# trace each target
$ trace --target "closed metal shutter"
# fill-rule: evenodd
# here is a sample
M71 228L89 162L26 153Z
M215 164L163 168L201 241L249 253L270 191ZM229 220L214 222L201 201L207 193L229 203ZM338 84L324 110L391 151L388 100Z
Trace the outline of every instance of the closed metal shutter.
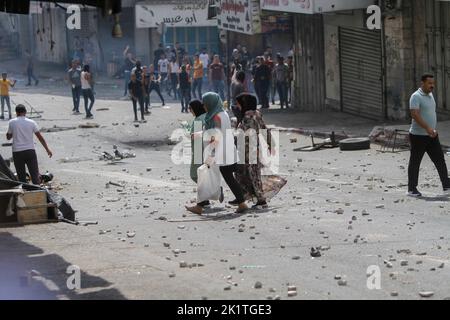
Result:
M341 89L341 107L342 111L373 119L380 119L385 117L383 105L382 49L381 38L381 32L362 29L346 28L340 27L339 35L340 51Z
M444 27L444 55L445 57L443 69L444 69L444 77L443 90L445 93L445 95L443 103L443 107L446 111L450 111L450 3L441 3L442 9L441 11L443 15ZM447 17L447 19L444 18Z
M434 94L437 104L437 109L438 113L444 113L448 115L450 110L450 3L440 2L436 1L434 2L430 1L426 3L425 11L426 21L426 45L428 66L426 71L431 72L435 75L436 83Z

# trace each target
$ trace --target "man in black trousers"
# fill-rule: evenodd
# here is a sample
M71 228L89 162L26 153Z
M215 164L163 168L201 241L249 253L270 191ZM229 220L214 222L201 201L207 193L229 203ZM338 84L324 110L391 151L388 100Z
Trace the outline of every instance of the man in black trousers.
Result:
M450 193L450 181L443 151L439 139L438 133L436 130L437 121L436 108L436 103L432 92L435 86L435 80L433 74L424 74L421 79L422 80L421 87L411 96L410 103L410 108L412 119L412 123L410 131L411 154L408 171L408 195L414 197L420 197L422 194L417 190L420 165L426 151L434 164L439 174L443 189L446 194Z
M37 155L36 155L33 137L35 135L45 149L49 157L52 158L52 153L40 132L36 122L26 117L27 109L22 105L20 104L16 106L16 113L17 117L9 121L8 131L6 136L8 140L13 140L12 148L13 154L13 158L18 178L19 181L27 183L25 166L27 166L33 184L38 185L41 183L41 178L39 172Z

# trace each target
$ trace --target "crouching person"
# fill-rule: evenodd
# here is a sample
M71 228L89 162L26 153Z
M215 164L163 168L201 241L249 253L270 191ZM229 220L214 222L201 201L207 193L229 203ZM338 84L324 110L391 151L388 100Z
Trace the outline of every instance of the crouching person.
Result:
M27 110L25 106L20 104L16 106L16 118L9 121L8 131L6 136L8 140L13 140L12 147L13 155L13 159L19 181L27 184L25 166L27 166L33 184L39 185L41 182L38 165L37 155L36 155L33 137L33 133L36 136L45 149L49 157L52 158L52 153L40 132L36 122L26 117Z

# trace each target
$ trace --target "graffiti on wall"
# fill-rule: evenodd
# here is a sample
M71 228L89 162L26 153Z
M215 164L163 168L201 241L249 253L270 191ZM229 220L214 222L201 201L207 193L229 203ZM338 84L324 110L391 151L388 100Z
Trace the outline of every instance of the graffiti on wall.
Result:
M329 35L327 42L326 40L325 49L325 61L327 61L327 65L328 65L326 73L327 80L333 82L337 80L336 77L338 76L338 72L337 68L338 64L338 54L339 56L338 47L338 37L337 32L334 32Z
M386 37L386 57L387 65L391 66L396 65L401 62L400 51L401 50L400 39L396 39L391 37Z

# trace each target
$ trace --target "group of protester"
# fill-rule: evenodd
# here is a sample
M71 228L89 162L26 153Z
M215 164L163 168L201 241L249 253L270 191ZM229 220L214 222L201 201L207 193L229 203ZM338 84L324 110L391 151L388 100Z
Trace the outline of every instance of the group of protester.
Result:
M276 93L278 93L281 108L289 108L292 98L292 85L294 78L294 68L293 51L289 52L287 60L279 53L277 52L275 62L273 59L272 48L268 46L262 56L258 56L252 59L246 48L239 45L233 50L231 66L232 79L231 88L233 101L237 93L232 88L243 86L246 91L250 91L250 87L252 83L260 105L264 108L270 108L269 100L274 106Z
M234 111L236 111L236 97L239 93L255 91L259 105L263 108L270 108L269 100L275 105L275 97L278 92L281 108L288 108L291 101L292 94L291 90L294 72L293 57L291 52L286 62L282 55L278 53L274 62L271 47L266 48L264 55L253 58L245 47L238 46L232 52L230 64L223 63L221 57L216 54L210 56L205 48L194 54L192 60L186 50L177 42L174 47L168 46L165 49L161 43L154 52L154 61L147 67L143 65L144 75L143 81L132 78L134 69L140 71L141 67L136 68L137 60L127 46L123 53L124 60L121 70L125 81L124 96L128 95L129 89L133 88L131 95L134 104L145 104L145 112L149 112L150 100L150 93L155 90L164 106L165 104L164 93L180 101L182 113L188 112L188 104L191 99L201 99L203 90L215 92L219 95L222 101L226 101L225 93L227 86L227 78L231 78L230 87L231 91L230 102Z
M77 115L82 113L79 111L81 97L82 95L84 100L85 114L87 119L92 119L93 117L92 110L95 100L94 84L93 77L90 71L90 66L86 64L82 66L78 59L74 59L71 64L71 66L67 72L67 79L71 85L73 104L73 113Z
M186 51L177 42L174 48L170 46L164 49L162 43L154 53L155 58L152 64L147 67L141 66L141 62L136 59L127 46L123 52L124 60L121 70L123 72L125 84L124 96L127 96L131 89L131 96L133 101L144 101L145 105L145 111L147 112L150 106L150 95L153 90L158 94L163 106L165 105L164 92L169 96L181 102L181 112L188 113L188 104L192 98L201 99L205 87L205 83L209 81L210 86L221 95L222 100L225 100L225 74L224 67L218 55L214 55L212 62L205 48L198 53L194 54L192 62ZM143 80L139 79L143 73Z

